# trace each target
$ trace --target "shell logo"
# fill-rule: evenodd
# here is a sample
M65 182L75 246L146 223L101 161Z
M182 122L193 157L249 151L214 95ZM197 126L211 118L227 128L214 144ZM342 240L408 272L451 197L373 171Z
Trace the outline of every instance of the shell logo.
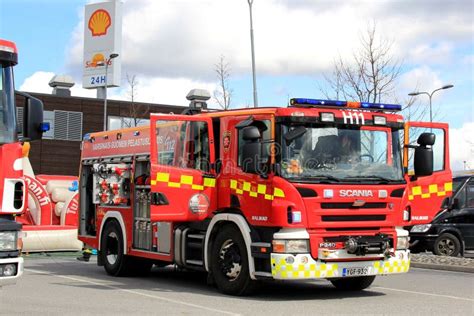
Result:
M97 9L99 10L94 11L91 16L88 22L88 27L91 32L93 37L96 36L106 35L107 31L111 24L111 18L109 14L106 10L102 9Z
M94 68L100 66L104 66L106 61L104 55L100 53L96 53L98 54L94 54L91 61L87 61L86 64L86 68Z

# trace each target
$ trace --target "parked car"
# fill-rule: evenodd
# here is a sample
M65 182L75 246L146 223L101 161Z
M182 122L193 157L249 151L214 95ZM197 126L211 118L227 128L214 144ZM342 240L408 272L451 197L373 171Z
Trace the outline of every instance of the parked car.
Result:
M412 252L418 252L428 250L438 255L447 256L454 256L463 255L467 252L474 250L474 175L466 175L453 178L453 197L446 200L444 210L437 215L430 224L416 225L411 228L410 235L410 241Z

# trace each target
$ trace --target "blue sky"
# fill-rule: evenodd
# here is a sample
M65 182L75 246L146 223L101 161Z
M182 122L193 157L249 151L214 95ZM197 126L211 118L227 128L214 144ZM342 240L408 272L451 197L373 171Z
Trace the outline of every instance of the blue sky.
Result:
M471 0L439 1L419 0L414 2L406 0L380 1L358 0L254 0L254 13L258 93L260 105L285 105L289 97L323 97L318 86L325 86L322 75L331 71L334 59L339 55L348 61L360 43L360 34L366 29L367 23L375 21L382 36L392 41L394 57L403 61L404 67L397 83L396 98L402 103L408 100L406 95L417 88L424 91L431 91L445 84L455 84L453 89L437 92L433 99L433 106L437 119L448 122L453 129L453 136L474 134L474 4ZM232 107L252 105L252 86L247 2L243 0L160 0L134 0L124 2L122 65L122 87L111 89L112 98L128 99L125 74L135 75L139 81L137 99L141 101L186 105L185 96L190 88L201 87L214 91L217 81L213 68L220 55L225 55L231 67L230 85L233 90ZM24 1L0 0L0 37L16 42L20 53L16 74L17 89L48 93L52 90L47 84L54 74L71 74L77 83L73 90L74 95L95 96L95 91L81 89L83 8L86 1L72 0ZM458 160L471 159L474 153L469 139L462 139L460 148L454 150ZM428 97L419 96L415 105L422 108L428 106Z

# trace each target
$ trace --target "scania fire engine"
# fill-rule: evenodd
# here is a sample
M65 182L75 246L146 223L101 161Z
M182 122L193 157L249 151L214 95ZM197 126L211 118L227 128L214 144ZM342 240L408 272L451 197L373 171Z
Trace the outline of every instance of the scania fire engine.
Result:
M172 264L185 269L207 271L210 278L223 293L238 295L248 294L260 279L294 280L307 279L328 279L337 288L359 290L369 287L377 275L404 273L410 269L409 233L402 228L417 223L412 217L423 213L427 195L439 200L450 194L450 172L445 163L433 174L433 165L438 166L438 160L449 162L448 153L434 154L436 129L442 129L442 144L447 144L447 125L439 123L405 123L397 111L401 111L400 105L307 99L293 99L288 107L273 107L224 111L205 111L208 94L200 90L193 90L187 95L192 105L181 115L150 114L150 126L94 133L86 136L83 142L80 175L80 240L99 250L98 264L103 265L107 273L118 276L130 273L149 271L153 264L161 265ZM420 128L415 144L410 143L409 131L415 136L414 128ZM403 132L407 141L405 149L401 145Z
M18 56L16 45L12 42L0 39L0 64L1 70L0 93L0 213L0 286L13 283L23 274L23 260L20 256L21 250L21 224L14 221L14 216L22 213L26 206L26 198L25 183L23 179L23 161L22 146L19 140L15 102L15 97L13 71L13 66L17 64ZM42 132L43 104L37 99L25 94L22 140L33 140L41 138Z

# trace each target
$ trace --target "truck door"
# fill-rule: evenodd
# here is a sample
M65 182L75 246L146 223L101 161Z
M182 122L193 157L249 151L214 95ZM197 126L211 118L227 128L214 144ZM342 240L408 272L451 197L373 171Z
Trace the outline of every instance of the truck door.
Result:
M216 207L216 181L214 168L215 156L212 122L210 118L196 117L184 115L151 115L151 221L172 221L176 222L201 220L207 218Z
M414 177L414 149L405 147L404 150L404 167L409 176L409 180L407 192L409 204L411 205L411 220L410 225L429 223L437 213L441 210L444 200L452 194L452 175L450 167L449 152L449 129L448 124L440 123L418 122L407 122L405 126L404 141L405 145L412 144L417 144L417 140L420 134L426 132L434 133L437 137L433 146L434 164L433 172L432 176Z

